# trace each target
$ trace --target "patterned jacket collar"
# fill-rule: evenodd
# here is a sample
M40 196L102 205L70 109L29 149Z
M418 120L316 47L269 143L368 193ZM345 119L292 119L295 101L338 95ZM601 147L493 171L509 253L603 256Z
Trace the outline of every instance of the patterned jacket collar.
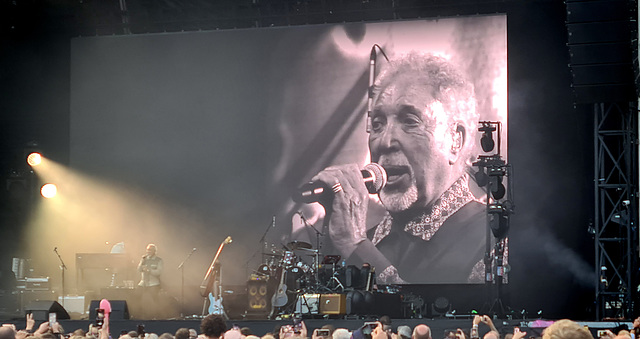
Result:
M448 218L469 202L476 200L469 188L468 177L466 174L461 177L450 187L445 191L432 207L430 212L425 211L423 214L411 220L405 226L404 231L421 238L426 241L430 240L431 238ZM392 216L387 212L376 228L372 241L375 246L390 233L393 220Z

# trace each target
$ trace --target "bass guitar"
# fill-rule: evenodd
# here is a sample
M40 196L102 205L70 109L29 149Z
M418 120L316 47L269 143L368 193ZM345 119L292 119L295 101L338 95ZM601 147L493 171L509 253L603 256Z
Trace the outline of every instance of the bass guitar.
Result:
M220 245L216 254L204 278L200 287L201 295L209 298L209 309L208 307L209 314L225 315L222 301L222 287L220 281L220 267L217 261L220 254L225 245L231 243L232 239L229 235Z

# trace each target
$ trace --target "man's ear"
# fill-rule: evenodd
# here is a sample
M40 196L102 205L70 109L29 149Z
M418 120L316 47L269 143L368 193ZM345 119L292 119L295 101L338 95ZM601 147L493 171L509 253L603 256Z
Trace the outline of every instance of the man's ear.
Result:
M450 166L457 162L461 151L465 143L466 139L466 132L465 128L462 124L458 122L455 127L451 134L452 138L451 149L449 155L449 160Z

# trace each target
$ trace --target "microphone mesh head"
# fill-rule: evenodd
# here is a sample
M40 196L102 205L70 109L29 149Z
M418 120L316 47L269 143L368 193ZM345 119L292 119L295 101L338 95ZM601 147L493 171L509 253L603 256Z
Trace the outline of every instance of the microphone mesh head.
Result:
M364 167L364 171L365 170L371 173L373 179L370 185L367 185L370 194L375 194L379 193L382 188L386 185L387 181L387 176L386 172L382 166L376 163L370 163Z

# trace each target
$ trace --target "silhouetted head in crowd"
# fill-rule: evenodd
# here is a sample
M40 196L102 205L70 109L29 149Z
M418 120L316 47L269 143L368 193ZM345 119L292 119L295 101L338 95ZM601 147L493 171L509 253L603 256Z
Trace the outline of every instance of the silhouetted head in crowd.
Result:
M207 337L211 339L220 338L221 335L226 332L227 328L224 320L221 316L217 315L209 315L203 319L201 323L201 333Z
M0 328L0 339L15 339L15 332L13 328L7 326L3 326L1 327Z
M189 339L189 330L186 328L179 328L175 333L174 338L177 339Z
M412 335L412 339L432 339L431 333L431 329L427 325L423 324L418 324L414 329Z
M567 319L563 319L556 322L544 330L542 339L594 339L590 332L581 325L573 321Z

